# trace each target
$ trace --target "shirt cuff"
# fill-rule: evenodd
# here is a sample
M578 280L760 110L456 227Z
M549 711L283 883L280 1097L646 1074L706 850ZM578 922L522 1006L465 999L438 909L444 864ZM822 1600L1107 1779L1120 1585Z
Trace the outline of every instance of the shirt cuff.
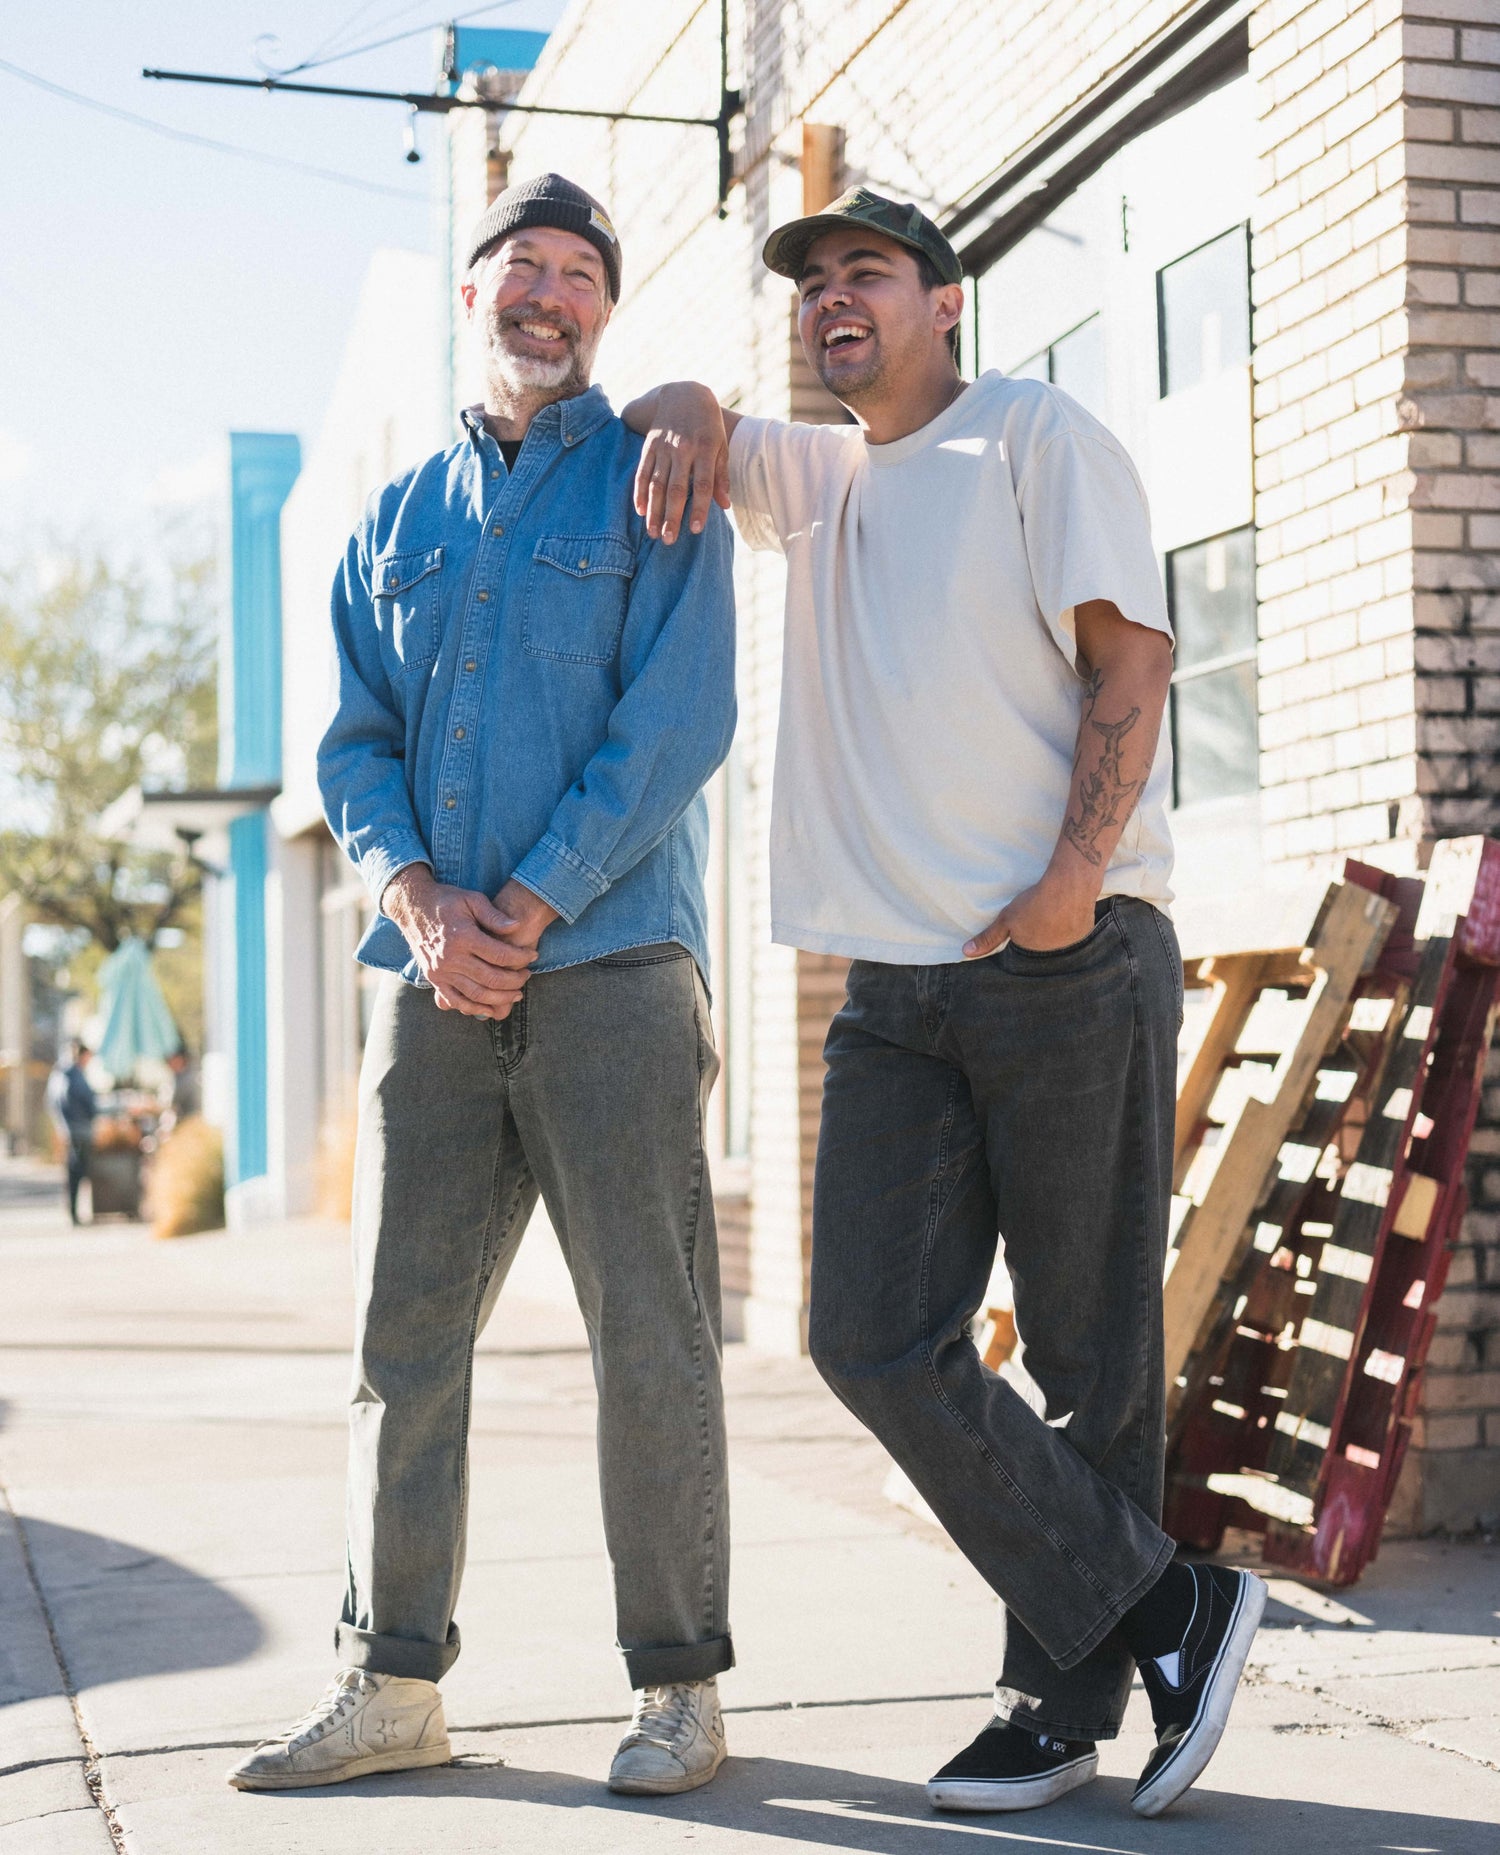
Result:
M559 839L548 833L526 854L511 876L554 909L565 922L572 924L590 903L602 896L610 886L608 880Z
M418 837L402 835L383 842L364 851L359 860L359 873L379 911L382 897L390 881L405 868L422 862L432 867L432 855Z

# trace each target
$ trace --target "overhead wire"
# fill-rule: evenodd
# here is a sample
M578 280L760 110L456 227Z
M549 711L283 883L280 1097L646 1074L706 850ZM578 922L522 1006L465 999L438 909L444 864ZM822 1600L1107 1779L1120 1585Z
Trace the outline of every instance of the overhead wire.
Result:
M424 194L369 180L290 157L227 142L179 128L67 88L0 57L0 71L52 95L163 137L266 165L310 176L370 193L426 205Z
M343 21L316 44L309 57L316 59L354 31L364 21L378 0L361 0L360 4ZM406 0L406 4L375 23L377 29L385 24L389 18L397 17L411 6L413 0Z
M258 49L254 53L256 61L268 75L287 76L302 70L316 68L321 62L334 62L346 54L334 48L347 43L350 36L360 25L377 0L366 0L339 26L319 40L306 57L289 66L273 68L262 58ZM381 31L395 20L426 8L430 0L404 0L401 4L364 26L367 31ZM266 44L280 47L280 35L272 33L258 35L255 43L256 47Z
M393 35L323 57L310 58L276 74L285 77L300 72L316 69L417 37L444 26L462 24L483 14L519 5L519 0L490 0L490 4L474 8L465 13L447 16Z

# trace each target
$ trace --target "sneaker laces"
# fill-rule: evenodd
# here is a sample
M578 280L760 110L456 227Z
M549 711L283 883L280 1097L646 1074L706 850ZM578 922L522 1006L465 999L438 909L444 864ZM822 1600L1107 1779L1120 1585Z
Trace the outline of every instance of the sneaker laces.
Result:
M366 1692L367 1684L366 1672L361 1669L345 1669L333 1678L312 1708L291 1727L286 1735L289 1746L305 1745L336 1725L353 1711Z
M684 1730L692 1710L693 1684L671 1683L637 1690L630 1729L622 1742L622 1748L634 1744L657 1744L669 1748Z

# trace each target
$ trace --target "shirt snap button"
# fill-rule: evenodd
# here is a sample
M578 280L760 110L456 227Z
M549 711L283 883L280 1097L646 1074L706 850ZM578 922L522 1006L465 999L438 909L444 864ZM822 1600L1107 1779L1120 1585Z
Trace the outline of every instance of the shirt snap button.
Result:
M503 535L503 526L499 524L495 524L492 528L491 532L493 537L499 537Z
M470 659L466 661L464 667L465 671L471 673L475 671L477 667L475 660Z
M486 602L490 596L486 590L480 590L477 595L478 602Z
M585 569L589 566L588 557L584 557L580 558L578 565L580 569Z
M445 801L445 809L455 809L457 802L456 797L449 795Z
M462 727L457 727L454 732L454 739L461 742L465 737L466 730Z
M489 473L490 480L497 480L500 474L498 470L492 469Z

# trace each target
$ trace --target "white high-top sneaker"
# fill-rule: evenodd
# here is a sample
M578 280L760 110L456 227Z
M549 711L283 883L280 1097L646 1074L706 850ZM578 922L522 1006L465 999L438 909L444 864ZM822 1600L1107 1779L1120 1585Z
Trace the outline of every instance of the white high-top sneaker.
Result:
M432 1682L349 1668L340 1671L314 1706L280 1738L265 1741L227 1774L229 1784L243 1790L274 1790L329 1785L371 1773L443 1764L452 1758L439 1692Z
M700 1682L664 1684L637 1690L631 1727L621 1742L610 1771L607 1787L616 1793L660 1795L691 1790L711 1781L722 1763L727 1750L715 1679Z

